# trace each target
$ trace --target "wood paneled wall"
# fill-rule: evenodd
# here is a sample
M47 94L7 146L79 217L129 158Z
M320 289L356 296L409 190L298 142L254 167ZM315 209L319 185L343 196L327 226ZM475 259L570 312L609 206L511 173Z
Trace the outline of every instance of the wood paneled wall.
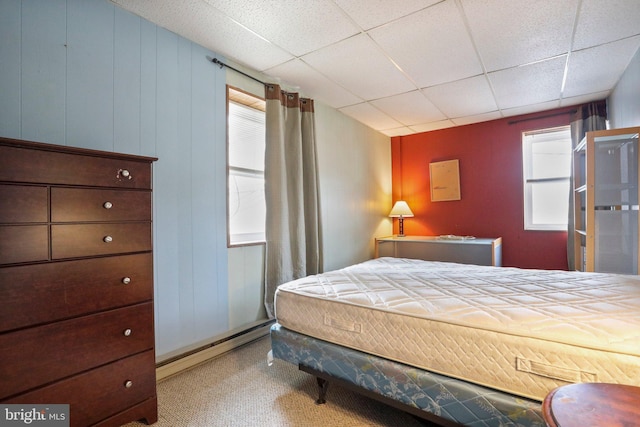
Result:
M226 157L225 72L205 59L216 54L117 7L105 0L7 0L0 4L0 136L41 142L158 157L154 167L154 230L156 293L155 320L158 358L227 331L228 325L226 222Z

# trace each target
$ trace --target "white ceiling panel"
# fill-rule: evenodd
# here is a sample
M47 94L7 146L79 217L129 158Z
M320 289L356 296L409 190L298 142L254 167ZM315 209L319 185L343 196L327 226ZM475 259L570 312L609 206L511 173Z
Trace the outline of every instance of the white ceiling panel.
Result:
M551 109L557 108L560 106L558 100L552 100L554 101L543 102L541 103L511 108L502 110L503 115L506 117L510 117L520 115L528 114Z
M262 70L270 68L276 65L294 59L291 55L274 45L263 39L258 37L242 28L236 24L231 22L225 22L215 28L224 32L225 36L224 43L224 50L216 50L224 56L231 58L235 62L242 64L254 70ZM218 39L219 35L216 35L215 41L209 43L195 40L200 44L205 45L213 43L220 43Z
M426 121L436 121L446 119L445 115L428 100L423 93L417 90L411 92L371 101L373 105L388 115L404 125L422 124Z
M424 94L448 117L458 118L477 115L498 110L493 94L486 77L482 75L474 77L423 89Z
M180 3L169 0L111 0L111 2L137 15L143 16L146 19L179 34L184 30L185 21L195 16L195 14L202 14L209 15L210 18L216 16L225 19L224 15L214 12L209 8L205 7L201 0L186 0ZM199 31L206 31L206 28L200 28Z
M225 41L224 46L224 50L216 50L224 56L230 58L235 62L246 66L254 70L262 70L270 68L276 65L294 59L291 55L282 50L276 46L252 34L247 34L247 32L233 24L221 25L217 27L219 29L230 28L224 32L228 37Z
M451 119L452 122L457 126L465 125L482 122L499 119L502 118L502 114L498 111L494 111L488 113L462 117Z
M579 0L548 0L526 1L500 0L486 1L463 1L464 12L467 17L472 34L486 70L490 72L536 61L567 53L571 47L571 38ZM501 24L496 27L496 21Z
M497 102L501 110L541 103L560 98L566 60L565 56L529 65L493 72L488 75L496 96Z
M257 0L204 0L209 4L276 45L295 55L300 56L312 51L337 42L358 33L360 29L349 19L330 1L310 1L288 0L271 1ZM274 25L274 23L285 23L285 25Z
M277 76L278 80L291 83L295 81L295 86L307 96L315 98L334 108L338 108L363 102L363 100L324 76L301 60L296 59L279 65L265 71L268 75Z
M563 96L571 97L586 93L604 91L615 86L637 49L640 42L640 36L586 49L572 53L569 59L569 71Z
M302 59L321 73L345 88L349 88L352 93L364 99L375 99L409 91L415 89L414 85L392 64L365 34L353 37L331 46L303 56Z
M210 6L202 0L191 0L178 2L171 0L111 0L115 3L133 12L141 15L160 26L206 47L214 45L222 48L212 50L256 70L262 70L292 59L293 56L272 43L258 36Z
M443 0L335 0L338 5L364 30L368 30L405 16L430 6Z
M411 127L416 133L425 132L448 128L456 126L454 122L450 120L443 120L440 121L411 126Z
M402 124L393 119L375 107L368 103L364 103L342 108L339 111L365 124L366 125L375 129L394 129L402 126Z
M382 48L413 80L419 88L431 86L468 77L482 73L481 65L455 1L448 0L369 32L371 36Z
M591 93L591 94L577 96L575 97L563 97L560 102L560 107L582 104L607 98L611 92L608 89L607 91Z
M197 43L244 69L263 73L264 80L273 81L342 111L365 124L388 135L403 135L533 112L605 98L616 85L634 53L640 46L640 0L179 0L110 0L116 5ZM566 58L568 62L564 92L562 87Z
M403 136L412 134L416 132L416 131L408 127L400 127L402 128L397 128L379 131L382 133L390 137L399 136Z
M579 16L579 20L574 39L574 49L578 50L633 36L639 34L640 26L640 0L582 0L582 5Z

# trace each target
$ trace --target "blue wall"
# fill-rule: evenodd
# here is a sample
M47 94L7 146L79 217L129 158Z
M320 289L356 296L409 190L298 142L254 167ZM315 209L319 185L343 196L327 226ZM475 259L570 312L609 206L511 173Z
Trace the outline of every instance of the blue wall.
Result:
M0 7L0 136L71 146L158 157L154 167L154 225L157 353L158 357L206 340L228 330L226 222L226 129L225 72L205 59L215 53L116 7L105 0L1 0Z
M611 128L623 128L627 127L640 126L640 48L631 60L608 100L608 116Z

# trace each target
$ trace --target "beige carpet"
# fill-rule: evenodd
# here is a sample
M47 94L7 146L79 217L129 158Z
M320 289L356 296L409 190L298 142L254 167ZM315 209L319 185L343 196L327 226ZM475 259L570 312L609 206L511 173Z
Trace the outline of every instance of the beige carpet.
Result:
M159 420L155 427L266 426L324 427L347 426L382 426L423 427L431 425L395 409L333 384L329 387L326 405L316 405L317 389L315 378L299 370L292 364L276 359L271 367L267 365L267 353L270 348L270 340L265 337L187 371L158 383ZM138 427L144 424L130 423L127 427Z

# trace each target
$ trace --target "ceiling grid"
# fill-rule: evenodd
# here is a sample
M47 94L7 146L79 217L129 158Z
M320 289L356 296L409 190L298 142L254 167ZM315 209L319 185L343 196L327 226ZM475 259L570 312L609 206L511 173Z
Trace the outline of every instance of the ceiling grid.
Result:
M272 80L320 101L389 136L403 135L552 109L607 98L640 45L640 0L271 0L111 0L114 4L224 56L225 60L264 74L263 80Z

